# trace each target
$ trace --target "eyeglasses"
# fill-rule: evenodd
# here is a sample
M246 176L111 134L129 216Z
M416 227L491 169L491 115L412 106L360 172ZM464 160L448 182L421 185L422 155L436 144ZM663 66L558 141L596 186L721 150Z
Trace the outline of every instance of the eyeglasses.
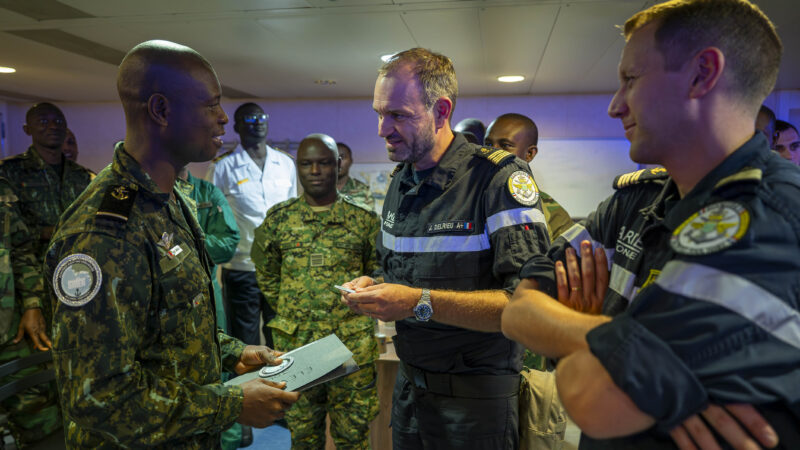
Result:
M256 114L246 115L242 117L242 121L249 124L260 123L266 123L269 118L268 114L263 113L261 114Z

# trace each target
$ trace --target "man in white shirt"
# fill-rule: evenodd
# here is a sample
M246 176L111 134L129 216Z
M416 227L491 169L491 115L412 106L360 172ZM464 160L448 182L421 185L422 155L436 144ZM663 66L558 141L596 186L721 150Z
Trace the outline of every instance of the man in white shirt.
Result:
M270 207L297 195L296 171L292 156L266 145L269 117L260 106L254 103L245 103L235 110L235 132L240 136L240 145L230 152L217 159L212 171L212 181L225 195L233 211L241 236L235 255L228 263L223 264L222 277L225 301L229 307L230 333L248 344L260 345L259 326L259 311L263 315L264 323L268 323L275 313L268 305L256 282L255 268L250 258L250 253L255 229L263 222ZM264 329L266 345L272 346L271 331Z

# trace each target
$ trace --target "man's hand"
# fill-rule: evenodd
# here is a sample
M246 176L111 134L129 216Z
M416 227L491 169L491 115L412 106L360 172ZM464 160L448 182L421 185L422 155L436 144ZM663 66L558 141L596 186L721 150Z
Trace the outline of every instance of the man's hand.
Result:
M259 378L242 383L244 398L242 411L237 421L242 424L260 428L268 427L276 420L283 418L285 413L299 398L300 394L296 392L289 392L282 390L286 387L286 382L276 383Z
M52 348L52 344L47 335L47 330L44 318L40 308L31 308L24 311L19 324L18 332L13 342L15 344L19 343L26 334L31 339L32 343L37 350L46 351Z
M764 447L773 448L778 444L778 437L775 431L764 419L753 406L742 404L732 404L723 406L711 405L705 410L700 413L712 427L729 443L736 449L759 449L759 444L750 437L754 436ZM720 448L713 435L700 417L696 415L689 418L670 432L672 439L681 450L694 450L698 449L708 450ZM741 422L750 434L743 430L740 424ZM734 420L734 416L738 421Z
M344 293L341 300L356 313L386 321L400 320L413 316L413 309L421 297L421 289L413 288L402 285L386 283L374 284L374 280L368 277L362 277L345 284L344 286L355 290L355 293Z
M240 375L249 372L259 369L265 365L269 365L274 366L279 364L283 361L278 357L285 353L276 351L264 346L247 345L242 353L234 369L236 373Z
M604 251L600 248L596 249L593 256L590 241L582 241L580 245L581 255L581 263L579 268L575 250L570 247L566 251L566 269L561 261L557 261L555 266L558 296L560 302L577 311L592 314L601 314L603 302L608 287L609 275L607 259Z

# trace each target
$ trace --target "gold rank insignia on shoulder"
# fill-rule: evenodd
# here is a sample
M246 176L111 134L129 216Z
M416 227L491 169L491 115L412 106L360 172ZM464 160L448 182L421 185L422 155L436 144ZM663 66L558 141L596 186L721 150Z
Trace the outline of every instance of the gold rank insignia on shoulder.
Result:
M483 157L491 162L496 165L500 165L504 161L510 158L514 158L514 155L504 150L484 147L482 147L475 153L479 156Z
M138 191L135 187L131 187L120 185L117 185L108 187L96 214L97 216L116 219L125 222L127 222L131 210L135 202L136 195Z
M763 176L763 172L761 169L749 167L744 167L738 172L721 179L714 185L714 190L727 185L745 183L752 183L757 184L761 182Z
M535 205L539 198L538 189L532 176L523 170L514 171L509 177L507 183L510 195L519 203L526 206L531 206Z
M614 189L619 189L636 184L649 181L665 179L669 177L667 170L661 167L642 169L632 172L620 175L615 178L613 184Z
M230 150L214 158L212 161L215 163L219 161L224 158L233 153L233 150Z
M394 177L397 173L401 171L404 166L405 165L401 163L396 166L390 174L389 176L390 178Z

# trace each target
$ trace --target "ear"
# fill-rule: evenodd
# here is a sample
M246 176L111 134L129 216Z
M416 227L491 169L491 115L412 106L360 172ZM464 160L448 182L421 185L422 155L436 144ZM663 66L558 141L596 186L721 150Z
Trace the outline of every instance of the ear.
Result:
M433 110L435 122L436 130L438 133L438 130L445 126L449 119L452 111L452 102L449 98L445 97L440 97L433 106Z
M725 66L725 58L723 53L718 48L710 47L701 51L691 60L690 65L691 83L689 89L689 98L700 98L712 91L721 79Z
M27 124L23 124L23 131L24 131L26 135L31 136L31 132L32 132Z
M147 109L149 117L160 126L164 127L168 125L170 109L169 100L163 94L155 93L148 98L147 105Z
M538 147L535 145L531 145L526 149L525 158L527 162L531 162L538 153Z

